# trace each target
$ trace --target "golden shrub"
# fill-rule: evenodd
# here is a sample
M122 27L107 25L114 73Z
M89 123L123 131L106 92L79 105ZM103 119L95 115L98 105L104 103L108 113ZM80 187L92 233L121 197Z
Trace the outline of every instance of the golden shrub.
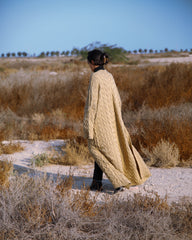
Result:
M7 186L5 187L9 186L9 177L13 169L13 165L12 163L5 160L6 161L1 161L0 159L0 187L3 186Z

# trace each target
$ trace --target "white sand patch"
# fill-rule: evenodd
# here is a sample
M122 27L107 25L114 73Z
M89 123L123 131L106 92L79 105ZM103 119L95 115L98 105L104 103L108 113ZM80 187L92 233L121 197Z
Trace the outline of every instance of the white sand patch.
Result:
M49 75L55 76L59 74L56 72L51 72L50 71Z
M173 63L171 62L180 63L188 63L192 62L192 54L186 57L175 57L159 58L148 58L147 61L154 63Z
M62 177L73 175L74 183L72 191L79 191L91 184L93 173L93 164L88 165L84 166L70 166L52 165L48 165L43 167L33 168L31 165L31 160L35 155L45 153L49 154L52 151L51 148L57 149L57 147L63 145L65 142L62 140L52 140L47 142L45 141L16 141L22 143L20 144L24 147L24 151L12 154L6 155L1 155L0 159L7 159L13 163L14 169L21 173L22 172L27 171L32 172L38 174L43 173L44 175L46 172L48 176L52 177L56 177L58 174ZM192 168L173 168L169 169L155 168L150 168L152 175L144 184L127 189L123 192L118 193L118 198L119 196L123 199L126 199L128 197L132 197L136 194L139 193L143 195L153 195L155 191L162 199L167 195L168 202L170 203L174 201L176 202L180 199L184 197L192 202ZM104 174L103 185L104 191L98 194L97 201L102 201L106 196L110 197L114 197L113 192L113 186ZM93 196L96 192L92 192ZM4 141L3 143L9 143ZM15 141L12 141L13 144Z

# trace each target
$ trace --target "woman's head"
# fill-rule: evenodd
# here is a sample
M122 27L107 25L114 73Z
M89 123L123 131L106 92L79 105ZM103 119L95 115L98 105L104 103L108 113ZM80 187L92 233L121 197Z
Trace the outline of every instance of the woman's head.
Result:
M90 64L97 66L100 65L98 66L102 66L108 63L108 55L99 50L93 50L89 52L88 53L87 59Z

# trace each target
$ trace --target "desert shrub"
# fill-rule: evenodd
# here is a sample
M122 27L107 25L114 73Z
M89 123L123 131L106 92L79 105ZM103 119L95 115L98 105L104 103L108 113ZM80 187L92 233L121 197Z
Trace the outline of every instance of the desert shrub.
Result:
M54 76L50 75L48 70L32 71L21 69L16 72L8 74L4 77L0 76L0 117L1 121L0 126L0 139L17 139L15 138L38 140L46 140L58 138L62 138L66 139L74 137L82 133L82 125L79 124L83 117L84 107L88 82L88 76L86 72L81 73L78 63L69 63L73 66L68 66L68 70L61 72ZM53 65L58 63L56 60Z
M82 119L84 106L87 90L90 73L84 65L83 68L77 67L75 71L68 70L63 72L59 72L56 76L51 76L49 71L45 70L37 71L22 70L9 74L4 78L0 75L0 87L1 105L4 109L9 107L14 113L21 115L30 115L36 113L47 113L57 109L61 109L71 118L78 119ZM185 102L191 102L192 98L192 87L191 83L192 69L190 64L173 63L173 64L167 66L137 67L116 67L114 68L109 65L109 69L113 74L123 100L123 109L135 110L141 108L143 104L153 109L168 106ZM78 66L78 63L73 63L74 66ZM56 61L53 65L58 63ZM82 75L85 68L86 70Z
M67 141L66 145L61 148L59 152L58 151L54 153L53 157L49 159L49 162L54 164L69 165L82 165L89 164L93 162L93 159L90 154L88 148L87 143L84 138L80 137L82 136L78 136L75 138L73 138Z
M191 215L192 209L192 204L191 202L187 202L184 204L180 203L176 204L173 203L173 207L171 209L170 214L172 221L173 226L176 230L176 232L183 233L185 233L187 238L188 233L189 234L188 239L190 239L190 236L192 228L192 219Z
M75 72L69 72L60 73L55 76L51 76L48 71L32 72L21 70L16 73L13 73L7 76L6 79L0 81L1 86L0 90L6 94L1 94L1 107L9 107L15 112L22 114L49 112L59 108L64 110L65 113L71 117L77 118L82 117L84 104L88 85L89 75L90 75L89 71L81 74L82 68L77 68ZM175 64L175 63L168 66L158 66L139 68L117 67L113 68L109 66L109 69L113 74L123 99L123 103L124 109L139 109L144 103L152 108L157 108L187 101L187 103L191 101L191 64ZM73 108L68 109L68 105L73 106Z
M36 167L41 167L48 164L57 164L61 165L78 166L93 163L93 159L90 154L88 148L87 143L84 138L80 137L82 136L78 136L75 138L69 139L62 145L54 149L51 148L49 153L43 153L32 156L34 157L29 161L31 162L31 166Z
M71 199L70 201L70 205L73 211L77 212L81 215L90 217L95 216L98 214L99 209L97 203L97 193L93 198L91 195L89 190L85 190L83 191L79 191L75 193L74 194Z
M11 142L10 143L6 143L6 144L1 142L0 145L0 155L3 154L11 154L17 152L23 151L24 149L19 142L15 143Z
M151 119L153 120L143 120L136 123L137 130L137 134L132 135L133 144L139 149L140 149L141 145L145 148L147 148L151 152L154 147L163 139L165 141L169 142L169 144L175 144L179 150L179 156L180 154L179 162L183 165L188 164L187 162L189 161L192 154L191 146L192 142L191 135L192 128L191 121L181 121L165 119L163 120L155 120Z
M48 71L36 72L26 72L23 70L21 70L16 73L11 74L4 80L0 79L0 85L1 107L3 109L11 109L11 111L20 116L30 116L35 113L48 113L54 110L58 109L62 109L63 111L69 118L78 117L82 118L83 114L83 110L85 99L84 94L86 94L84 90L84 85L88 85L86 74L82 75L78 72L72 73L62 73L55 76L51 76Z
M58 193L64 196L67 192L69 190L72 188L74 182L73 177L72 175L68 175L70 176L63 178L65 179L61 179L58 183L57 182L56 189L60 192Z
M153 192L148 196L149 195L143 196L140 194L135 194L134 197L134 202L133 204L134 208L138 208L140 207L145 211L147 211L153 207L157 210L162 211L160 210L167 211L171 208L170 207L167 201L167 196L163 199L157 194L159 193Z
M172 120L180 122L181 120L184 121L189 122L187 121L192 121L192 103L186 103L188 102L181 104L177 105L173 104L173 105L167 107L163 107L159 109L154 109L150 108L145 105L141 105L143 106L137 111L132 111L128 110L123 113L123 116L125 124L130 125L128 124L133 124L137 122L145 120L146 121L156 120L160 121L164 121L168 120L172 121Z
M30 133L33 132L36 136L36 138L42 140L59 139L65 139L72 138L72 137L77 135L77 133L72 127L68 127L60 128L56 126L50 125L46 125L39 129L38 125L33 128L30 127ZM29 137L30 139L30 136Z
M192 145L191 146L192 141L190 133L192 129L191 127L192 115L192 103L183 103L185 104L173 105L169 107L164 107L160 109L152 109L143 105L139 111L126 111L123 116L126 125L132 137L133 142L139 150L141 145L150 152L152 152L152 150L159 142L164 141L169 142L170 145L175 144L179 151L180 158L179 159L179 166L190 166L192 153L191 151Z
M69 120L61 110L56 110L48 114L38 114L36 113L32 115L32 118L28 117L28 118L19 116L9 109L0 112L0 117L1 121L0 126L0 140L9 139L11 140L20 138L21 139L42 140L47 140L51 139L60 138L66 139L74 137L78 134L82 134L82 126L79 121Z
M159 108L172 105L173 104L178 104L192 101L192 84L191 80L192 76L192 69L191 64L173 63L167 66L158 66L139 68L126 68L126 67L111 69L117 83L119 90L127 93L127 98L123 102L124 109L128 108L133 110L138 109L144 104L152 109Z
M56 182L39 177L30 178L26 175L20 175L11 180L9 188L0 190L0 235L2 240L9 239L37 239L35 240L52 239L96 239L117 239L121 240L126 239L143 239L165 239L178 240L191 238L191 203L186 201L168 205L166 199L162 200L156 195L150 197L137 194L132 198L123 199L117 196L99 200L99 195L93 195L89 190L77 190L74 192L70 187L72 181L71 177L67 180L59 178Z
M12 163L5 160L0 160L0 190L2 186L8 186L9 184L9 179L10 173L11 173L13 169L13 165Z
M150 151L146 148L141 147L141 150L145 155L148 161L147 162L149 166L162 167L168 168L177 166L179 163L179 151L177 147L174 143L170 144L168 141L164 141L161 139L162 140L158 142L156 146L151 149L151 151Z
M31 165L35 167L35 166L40 167L41 167L49 163L49 156L45 153L41 153L43 154L38 154L34 156L31 160Z

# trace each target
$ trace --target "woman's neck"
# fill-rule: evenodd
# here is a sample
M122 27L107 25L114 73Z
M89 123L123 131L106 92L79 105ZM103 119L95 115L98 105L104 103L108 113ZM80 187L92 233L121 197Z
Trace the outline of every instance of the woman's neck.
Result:
M104 66L103 65L99 65L101 66L98 66L94 68L94 72L96 72L100 70L104 70Z

